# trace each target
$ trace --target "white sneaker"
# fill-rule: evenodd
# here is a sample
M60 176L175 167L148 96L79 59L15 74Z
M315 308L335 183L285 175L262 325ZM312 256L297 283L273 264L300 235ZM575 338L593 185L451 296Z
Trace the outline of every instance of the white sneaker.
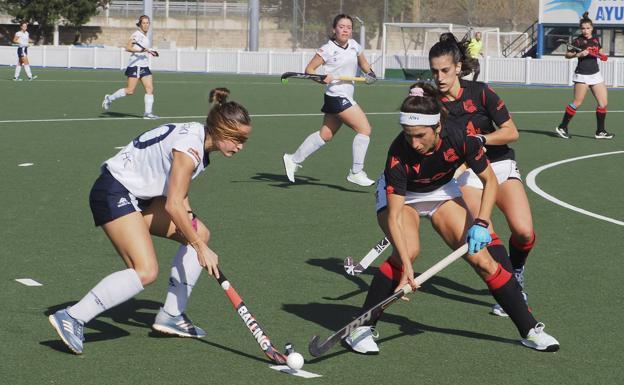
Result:
M287 177L290 182L295 183L295 173L298 169L302 167L301 165L297 163L292 160L292 154L284 154L283 157L283 162L285 170Z
M160 117L152 113L146 113L143 115L143 119L159 119Z
M349 182L365 187L373 185L375 183L373 180L369 179L367 175L363 170L357 173L353 173L350 169L349 172L346 178Z
M111 104L110 95L106 94L102 103L102 108L104 111L108 111L110 107Z
M350 347L353 351L363 354L376 354L380 352L378 346L374 340L374 338L378 338L378 334L373 327L369 326L362 326L353 330L348 337L345 338L345 341Z
M526 338L521 339L521 343L525 346L539 351L550 352L556 352L560 347L559 342L555 338L543 331L545 325L539 321L529 332Z

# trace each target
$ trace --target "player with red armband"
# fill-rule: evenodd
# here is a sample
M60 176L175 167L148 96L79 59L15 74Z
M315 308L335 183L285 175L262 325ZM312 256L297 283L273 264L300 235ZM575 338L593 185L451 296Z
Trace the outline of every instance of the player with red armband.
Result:
M574 98L573 102L566 106L563 118L560 124L555 129L558 136L565 139L569 139L568 125L585 98L588 89L590 88L598 104L596 111L597 126L595 136L596 139L612 139L614 134L607 132L605 128L605 123L607 111L607 90L598 65L598 59L606 62L607 56L601 50L601 46L598 38L592 36L593 28L593 22L588 16L586 11L580 21L581 36L575 38L564 56L569 59L578 58L578 63L573 77L574 87Z

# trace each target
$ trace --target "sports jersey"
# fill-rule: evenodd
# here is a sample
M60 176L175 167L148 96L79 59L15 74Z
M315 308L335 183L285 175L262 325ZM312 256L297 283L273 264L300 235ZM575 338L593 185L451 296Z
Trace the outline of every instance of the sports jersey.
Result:
M471 39L467 47L467 54L472 58L478 58L482 49L483 45L483 41L481 40L477 40L476 38L472 38L474 39Z
M140 135L125 147L116 155L104 162L111 174L127 189L139 199L148 199L159 196L166 196L173 157L173 149L178 150L191 158L196 166L191 179L193 179L201 173L209 163L208 153L204 149L205 132L203 124L196 122L172 123L159 126Z
M598 60L595 56L586 55L588 56L578 58L578 63L576 68L575 73L586 75L590 75L599 72ZM595 47L602 48L598 39L594 37L587 39L582 36L580 36L573 40L572 45L581 49L584 50L590 47Z
M138 66L141 67L149 67L149 60L147 52L133 52L130 57L128 67ZM142 32L137 30L131 35L130 39L134 42L139 43L142 47L147 48L151 48L151 43L147 35ZM135 45L134 48L141 48Z
M29 35L28 31L24 31L24 32L20 30L15 35L17 38L19 47L28 47L29 43Z
M448 120L452 120L462 124L466 128L468 135L485 134L494 132L497 128L493 125L499 126L511 118L510 114L506 107L504 102L487 84L480 82L476 82L460 79L460 88L456 100L450 100L445 97L441 100L449 112ZM514 151L507 145L492 145L486 144L487 156L491 162L506 159L515 159Z
M339 46L335 41L331 40L320 48L316 52L324 61L324 69L327 74L331 74L336 77L341 76L355 76L358 69L358 61L357 57L362 53L362 48L354 39L349 39L346 48ZM325 93L330 96L344 97L352 100L354 92L354 83L351 81L345 81L335 80L326 86Z
M455 170L465 162L475 173L479 174L485 170L489 163L478 138L467 135L463 127L456 123L447 121L442 127L436 147L431 154L422 154L412 148L407 141L403 132L396 137L389 149L384 174L386 182L386 195L394 194L405 196L407 191L421 193L429 192L437 189L449 182L453 177Z

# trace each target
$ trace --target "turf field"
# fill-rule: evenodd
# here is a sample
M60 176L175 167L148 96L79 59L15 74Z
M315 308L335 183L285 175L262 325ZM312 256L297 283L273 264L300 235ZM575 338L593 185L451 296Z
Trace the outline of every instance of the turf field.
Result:
M534 313L561 343L561 350L554 354L539 353L522 347L511 321L488 315L492 300L483 282L460 260L429 281L409 302L400 302L389 308L379 325L381 355L359 356L338 345L321 358L311 359L306 346L313 333L324 338L348 322L362 304L374 268L357 278L346 277L341 264L348 254L359 260L382 236L375 219L373 188L359 188L344 180L351 162L352 131L344 128L334 140L306 161L294 186L283 176L282 153L294 151L301 141L321 124L322 87L309 81L291 81L286 87L275 77L156 73L155 112L165 118L158 121L142 120L143 91L114 103L109 114L100 113L101 97L125 85L121 71L53 70L33 69L40 78L32 83L1 80L0 127L1 254L0 383L9 384L368 384L379 383L394 384L613 384L622 382L622 327L624 300L622 294L624 234L624 129L624 92L611 89L607 129L617 134L613 141L593 139L595 103L590 94L569 127L574 137L568 141L553 137L553 130L572 95L571 88L495 87L513 113L522 136L514 146L523 176L543 165L575 157L619 151L611 155L588 158L545 169L535 177L537 185L547 193L574 206L615 220L610 222L564 208L528 190L538 239L529 260L525 282ZM253 134L243 151L230 160L214 154L207 172L193 183L190 195L194 210L212 230L211 246L220 256L221 267L278 347L291 341L307 360L304 369L323 376L313 380L274 372L216 282L206 274L196 286L188 308L188 315L209 333L204 340L169 338L151 332L150 325L165 296L169 264L178 246L168 241L155 240L161 266L160 279L132 300L87 324L85 354L78 357L68 353L48 322L47 315L78 300L103 277L124 267L102 231L93 227L87 194L99 171L99 165L138 134L161 123L205 119L208 90L218 86L230 87L233 99L246 104L253 116ZM399 130L396 112L407 90L406 84L380 82L372 86L358 86L355 97L368 114L374 130L365 169L372 178L382 170L387 146ZM450 252L423 221L422 252L414 270L422 271ZM502 240L510 236L499 214L493 218ZM32 278L44 286L28 287L14 281L18 278ZM0 68L0 78L11 79L13 68Z

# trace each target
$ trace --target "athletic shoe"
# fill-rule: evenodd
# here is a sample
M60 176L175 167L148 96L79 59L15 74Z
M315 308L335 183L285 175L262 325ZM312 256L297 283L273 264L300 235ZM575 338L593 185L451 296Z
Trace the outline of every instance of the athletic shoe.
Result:
M28 81L32 81L38 78L38 76L34 75L36 76L33 76L29 78L28 77Z
M376 338L378 338L378 334L374 328L370 326L362 326L353 330L350 335L345 338L345 341L353 351L363 354L378 354L379 350L378 346L374 340Z
M569 139L570 138L567 128L557 127L556 126L555 130L558 136L565 139Z
M284 154L283 157L283 162L285 170L287 177L290 182L295 183L295 173L298 169L302 167L301 165L297 163L292 160L292 154Z
M175 335L182 337L203 338L206 334L204 330L194 325L190 319L183 313L175 317L165 312L163 308L160 308L160 310L156 317L155 321L152 328L163 333Z
M102 108L104 111L108 111L110 107L112 102L110 99L110 95L108 94L106 94L102 103Z
M83 350L83 343L84 339L83 334L83 323L80 321L75 319L68 314L68 308L66 309L60 310L49 316L49 321L55 329L67 347L75 354L82 354Z
M595 137L597 139L612 139L614 136L614 134L606 132L607 131L596 132Z
M365 187L373 185L375 182L367 177L367 175L363 170L357 173L353 173L350 169L349 172L346 178L349 182Z
M15 77L14 76L13 81L22 81L23 79Z
M159 119L159 116L156 115L152 113L146 113L143 115L143 119Z
M550 352L556 352L560 347L559 342L553 337L545 332L544 331L545 325L539 321L528 333L526 338L521 339L521 343L525 346L539 351Z

